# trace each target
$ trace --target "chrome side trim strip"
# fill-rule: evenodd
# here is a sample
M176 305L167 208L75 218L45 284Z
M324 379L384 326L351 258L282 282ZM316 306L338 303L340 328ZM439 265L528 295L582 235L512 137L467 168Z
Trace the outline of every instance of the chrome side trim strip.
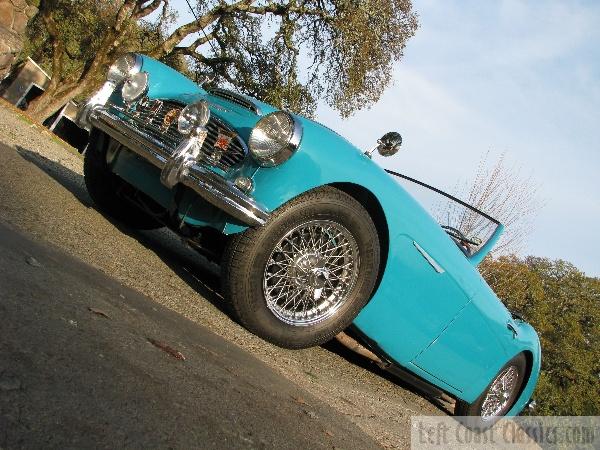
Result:
M182 184L192 189L206 200L235 218L250 226L261 226L271 217L267 209L245 194L229 182L217 174L195 163L180 180ZM132 127L115 115L100 107L93 110L90 115L90 121L93 126L106 133L129 149L160 169L164 168L171 156L171 150L166 148L160 141Z
M416 241L412 241L415 247L419 252L433 268L437 273L444 273L445 271L435 260L432 256L427 253Z

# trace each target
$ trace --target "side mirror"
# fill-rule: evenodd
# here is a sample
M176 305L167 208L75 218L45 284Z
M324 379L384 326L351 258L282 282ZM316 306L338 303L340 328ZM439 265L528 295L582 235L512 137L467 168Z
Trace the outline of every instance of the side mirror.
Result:
M394 155L398 152L402 143L402 139L401 135L397 132L388 132L381 137L377 142L377 145L370 150L364 153L370 158L376 149L380 155L385 157Z

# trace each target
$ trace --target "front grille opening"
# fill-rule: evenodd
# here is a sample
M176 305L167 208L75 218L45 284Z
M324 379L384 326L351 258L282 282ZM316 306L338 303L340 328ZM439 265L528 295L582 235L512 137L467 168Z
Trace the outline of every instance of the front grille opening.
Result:
M181 111L186 106L181 103L167 100L153 100L143 99L136 106L129 108L114 107L126 121L140 131L164 143L173 152L185 137L177 131L177 119ZM206 126L208 133L201 150L200 159L204 164L216 167L227 172L243 161L247 153L245 145L232 129L215 117L211 116ZM220 134L234 136L225 148L214 147Z

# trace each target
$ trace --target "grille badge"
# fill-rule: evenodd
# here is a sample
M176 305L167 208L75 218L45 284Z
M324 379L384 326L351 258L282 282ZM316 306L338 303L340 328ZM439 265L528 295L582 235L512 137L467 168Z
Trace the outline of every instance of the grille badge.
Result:
M219 129L217 137L213 146L216 149L220 149L226 151L232 140L237 134L221 129Z
M169 110L165 115L162 122L161 130L163 133L167 132L172 123L178 118L180 111L180 109L176 108L172 108L174 109Z

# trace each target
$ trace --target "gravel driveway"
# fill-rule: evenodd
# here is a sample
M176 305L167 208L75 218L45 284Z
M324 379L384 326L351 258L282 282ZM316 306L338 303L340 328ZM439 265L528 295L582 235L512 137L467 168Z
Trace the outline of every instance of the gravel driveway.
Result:
M219 286L219 269L185 246L174 234L167 230L144 232L133 231L109 220L96 210L84 187L82 172L82 159L76 152L40 127L32 124L5 104L0 103L0 141L7 145L0 148L0 219L42 240L48 241L130 287L247 350L287 378L347 416L359 427L386 448L410 448L410 417L414 415L436 415L447 414L444 409L435 405L396 379L382 372L375 366L357 357L334 343L312 349L296 351L284 350L267 343L244 330L227 315Z

